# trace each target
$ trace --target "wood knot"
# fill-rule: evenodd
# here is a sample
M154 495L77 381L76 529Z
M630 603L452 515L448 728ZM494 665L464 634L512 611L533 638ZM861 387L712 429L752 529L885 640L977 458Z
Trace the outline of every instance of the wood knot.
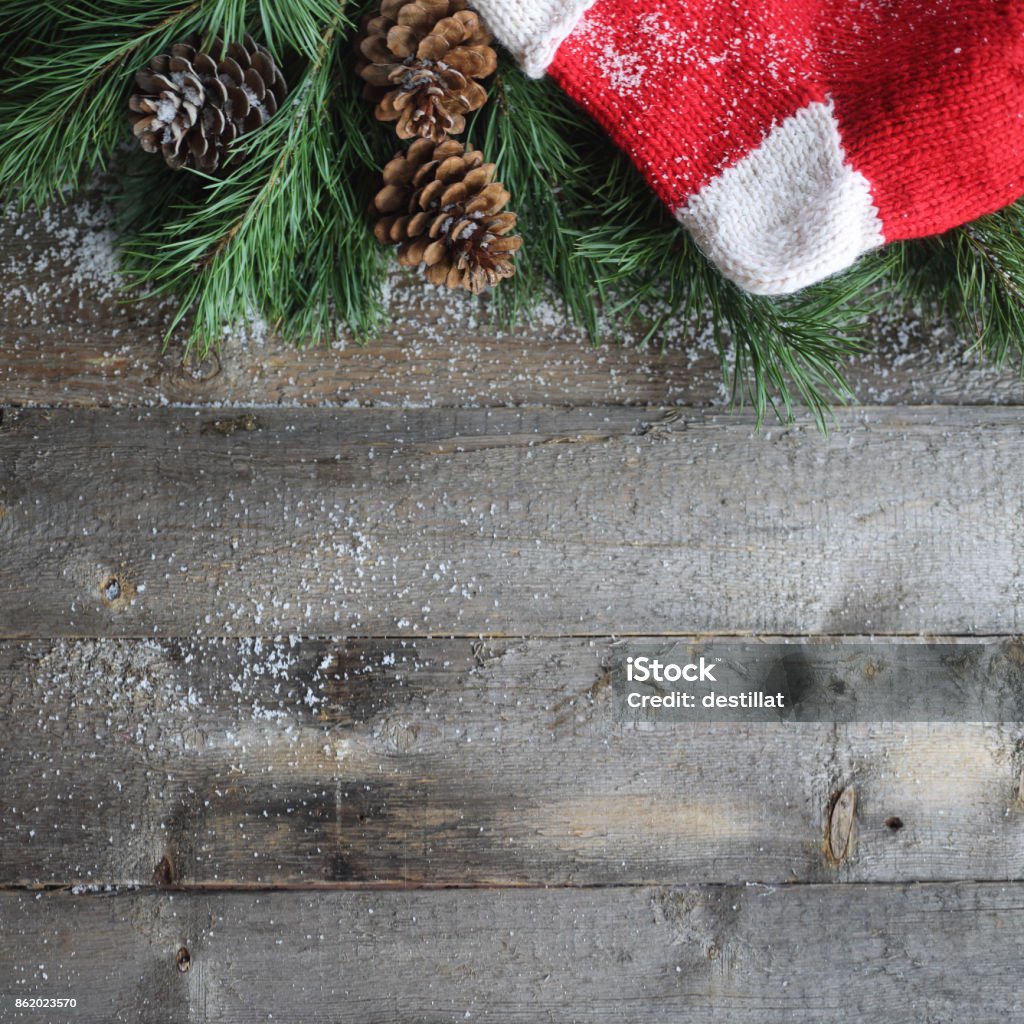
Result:
M183 946L178 949L175 957L175 961L179 972L184 973L188 972L192 965L192 960L190 952L187 947Z
M206 421L201 424L200 431L201 435L211 435L230 436L239 431L252 432L261 429L261 424L258 418L252 413L247 413L238 416L226 418L220 418Z
M163 856L155 867L152 878L152 882L155 886L162 887L168 887L174 885L174 872L172 862L168 856Z
M218 355L212 350L204 354L193 347L188 349L182 358L179 367L180 376L188 383L195 384L206 383L220 374L222 368Z
M830 800L826 821L825 844L826 859L832 866L838 866L848 858L852 851L852 841L857 801L856 789L851 785L833 794Z

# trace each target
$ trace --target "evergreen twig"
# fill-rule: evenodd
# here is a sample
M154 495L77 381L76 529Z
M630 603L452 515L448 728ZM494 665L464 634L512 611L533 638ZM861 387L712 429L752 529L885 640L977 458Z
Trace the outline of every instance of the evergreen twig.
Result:
M175 325L190 313L192 317L191 336L205 348L217 341L224 324L246 320L256 310L283 335L308 345L331 337L336 319L359 334L367 334L379 323L384 257L365 227L363 194L378 160L354 114L360 111L350 78L338 67L347 42L338 17L324 29L316 58L307 67L280 114L247 142L246 159L224 178L207 178L193 198L150 210L146 202L153 161L136 183L127 219L134 229L125 248L130 282L153 293L179 295L182 299Z
M972 339L972 348L998 367L1012 361L1020 370L1024 364L1024 202L1018 202L997 213L942 236L905 244L898 249L899 291L906 299L920 303L935 320L943 319L953 324L961 335Z

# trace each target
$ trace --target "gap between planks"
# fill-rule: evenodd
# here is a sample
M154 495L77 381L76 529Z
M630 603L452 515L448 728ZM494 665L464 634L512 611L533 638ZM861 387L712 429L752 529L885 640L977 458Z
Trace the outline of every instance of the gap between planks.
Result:
M650 881L574 883L569 882L549 883L516 881L484 882L407 883L408 882L346 882L279 884L244 883L195 883L165 886L132 884L108 886L81 884L19 884L0 883L0 896L68 895L77 898L98 900L129 896L154 897L255 895L280 893L294 895L436 893L480 892L498 894L506 891L527 892L589 892L642 890L646 891L671 890L680 887L676 881L654 882ZM1024 894L1024 876L1001 879L963 877L940 880L908 880L898 883L881 880L867 880L827 882L802 880L764 881L703 881L690 883L691 887L709 891L730 891L743 887L783 890L819 889L825 886L839 890L869 890L873 888L890 891L896 883L902 887L975 885L980 886L1019 887Z

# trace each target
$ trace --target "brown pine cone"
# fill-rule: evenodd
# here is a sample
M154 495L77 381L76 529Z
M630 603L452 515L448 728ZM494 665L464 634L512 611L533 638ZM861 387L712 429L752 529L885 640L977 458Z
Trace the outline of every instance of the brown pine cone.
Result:
M459 134L465 130L465 115L483 106L488 94L476 80L490 76L497 68L496 52L489 45L493 39L477 13L467 9L467 0L384 0L379 14L366 22L359 46L363 58L356 70L367 84L363 95L376 103L375 116L383 122L397 121L397 135L403 139L419 137L439 142L451 134Z
M379 217L375 225L375 235L382 244L398 244L399 263L412 266L426 264L428 281L454 289L463 288L477 294L516 272L513 258L523 239L510 233L516 228L517 214L503 210L511 196L500 182L494 182L495 164L485 164L480 152L451 139L437 145L428 139L417 139L406 151L398 153L384 168L384 187L375 195L373 206Z
M156 56L146 68L136 73L136 84L141 91L131 96L129 101L134 133L146 152L162 152L167 164L176 170L186 166L211 174L226 161L230 144L239 137L260 127L274 114L288 92L284 77L268 51L246 34L243 44L231 43L220 60L198 49L198 38L171 47L171 53ZM215 53L224 52L221 41L214 39L210 48Z

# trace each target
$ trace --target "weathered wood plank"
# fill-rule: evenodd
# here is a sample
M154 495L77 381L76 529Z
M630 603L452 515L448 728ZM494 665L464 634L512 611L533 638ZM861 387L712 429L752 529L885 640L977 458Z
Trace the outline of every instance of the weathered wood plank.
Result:
M709 338L695 338L687 327L668 328L648 350L616 338L596 350L554 310L515 330L503 332L489 319L486 307L467 297L439 296L417 284L398 285L391 300L393 324L370 345L298 352L264 337L226 338L219 358L183 366L180 341L164 352L162 340L170 317L169 305L121 303L115 293L107 215L87 202L40 218L29 215L0 218L0 338L0 401L15 403L91 405L190 403L215 404L498 406L532 404L642 404L721 405L724 399L718 362ZM895 314L875 327L876 346L848 367L857 400L870 404L1020 404L1024 385L1012 370L997 371L961 354L967 345L946 331L932 331Z
M748 421L609 407L590 410L265 410L231 414L194 410L10 410L0 426L0 636L204 634L523 635L774 632L779 633L1014 633L1020 629L1022 605L1024 423L1014 410L923 409L849 412L827 440L808 425L756 434Z
M839 1019L856 1024L903 1024L907 1021L979 1024L1018 1019L1024 1009L1018 969L1024 953L1024 885L743 887L481 892L89 896L0 894L0 988L4 1020L218 1024L300 1019L311 1024L369 1024L537 1021L583 1024L729 1021L733 1024L818 1024ZM75 996L75 1014L14 1009L14 997Z
M311 885L577 885L700 882L883 881L1021 878L1024 874L1024 813L1020 729L993 725L639 724L623 721L604 670L612 650L609 641L225 641L5 643L0 649L0 884ZM836 797L845 790L856 796L846 820ZM1019 665L1020 645L1007 644L1008 662Z

